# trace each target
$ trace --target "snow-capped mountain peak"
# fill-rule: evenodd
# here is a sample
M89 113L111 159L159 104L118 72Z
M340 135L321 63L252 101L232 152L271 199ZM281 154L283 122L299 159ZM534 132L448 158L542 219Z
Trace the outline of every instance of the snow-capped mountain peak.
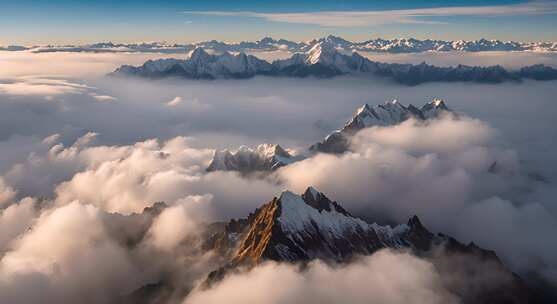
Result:
M316 63L330 64L334 62L334 57L339 53L330 43L324 42L319 42L312 47L307 53L307 57L306 62L309 64L318 64Z
M247 229L244 237L233 259L235 263L257 263L264 259L270 259L284 261L294 261L307 260L320 257L328 259L341 260L345 257L359 253L370 253L387 245L376 233L376 228L390 231L381 235L399 236L388 226L371 225L360 219L352 216L336 203L332 201L313 187L309 187L303 194L299 195L287 190L283 191L280 195L258 209L250 218L251 224ZM393 240L388 243L393 244L399 242Z
M441 99L435 99L431 102L437 107L440 107L438 106L444 105L444 101Z
M0 46L0 50L15 51L31 50L33 52L145 52L157 52L181 54L197 47L211 49L217 52L231 51L236 52L245 52L255 50L287 50L293 52L305 52L318 43L323 42L331 44L336 48L345 51L355 50L366 52L405 53L432 52L448 52L452 51L467 52L502 51L557 52L557 42L519 42L481 39L468 41L462 40L447 41L426 39L422 40L411 38L399 38L390 40L378 38L365 41L349 41L337 36L329 35L329 36L304 42L297 42L284 39L275 39L271 37L265 37L258 41L246 41L230 43L214 40L183 44L171 44L163 42L135 43L127 44L104 42L82 45L60 45L32 46L28 47L22 46L10 46L6 47Z
M416 215L410 218L407 224L401 224L394 227L367 222L346 212L339 204L331 200L324 194L312 187L308 187L302 196L287 190L259 208L245 219L233 220L224 233L216 237L225 240L225 252L231 252L229 268L238 265L253 265L266 260L287 261L292 262L312 260L317 258L341 262L355 255L370 254L382 248L405 248L425 252L438 244L445 242L454 250L466 252L472 248L444 235L435 235L425 228ZM479 249L481 254L490 253ZM233 233L234 237L230 238L229 233ZM216 244L223 244L218 239Z
M447 107L445 102L441 99L436 98L431 101L425 104L420 108L420 113L421 111L423 119L428 119L436 117L445 112L450 112L450 109Z
M210 54L205 51L202 47L196 47L188 53L188 58L193 61L197 62L205 60L209 57L210 57Z
M371 110L371 106L370 108L369 104L365 103L365 104L358 108L355 112L353 116L355 117L358 116L363 115L367 115Z
M448 106L447 108L445 101L443 99L435 98L434 99L430 101L425 103L422 107L422 109L428 108L432 108L448 110Z
M280 204L280 214L277 218L282 230L291 241L295 243L303 239L308 234L319 234L330 243L333 243L335 239L341 238L347 233L355 233L362 232L369 229L369 225L360 219L349 216L347 213L342 213L338 211L330 200L318 192L317 205L315 206L308 202L301 196L289 191L283 191L278 200ZM289 250L284 250L280 253L286 257L290 256Z
M446 112L451 112L442 99L435 99L426 103L420 108L411 105L407 106L403 105L395 99L372 107L366 104L357 109L357 110L341 130L334 131L330 134L321 142L315 144L310 147L310 151L332 153L342 153L348 150L350 145L350 138L359 131L366 128L374 126L390 126L398 124L410 118L414 118L420 120L424 120L434 118Z
M383 105L379 105L378 108L382 109L386 109L387 111L399 113L404 112L406 111L406 107L399 102L397 101L399 100L395 99L391 101L386 101Z
M226 52L219 54L210 54L201 47L197 47L188 54L188 58L184 60L174 59L169 59L149 60L142 66L137 67L129 66L123 66L116 70L112 75L134 75L152 78L172 76L177 78L177 76L192 79L240 78L248 78L260 74L264 74L269 72L274 68L271 64L254 56L243 53L236 55Z
M552 80L557 79L557 69L548 66L526 67L518 71L509 71L500 66L478 67L460 65L453 67L438 67L423 63L418 65L374 62L356 53L357 49L342 44L348 42L336 37L329 37L319 40L312 44L308 51L293 54L290 58L277 60L271 63L240 51L236 56L228 51L239 52L234 49L226 49L211 55L202 48L203 44L197 45L192 49L187 60L165 59L149 61L142 66L136 67L124 65L116 70L112 75L132 75L152 78L165 77L182 77L190 79L239 78L248 78L260 75L271 76L304 77L310 76L321 77L332 77L346 74L365 75L391 78L397 82L409 85L417 85L424 82L443 81L470 81L496 83L513 80L519 80L523 78L541 80ZM260 42L255 44L245 42L243 48L256 47L262 47ZM213 42L205 47L215 50L219 48ZM351 56L344 53L352 51Z
M316 73L320 70L312 71L317 74L314 76L331 75L335 75L347 73L351 71L350 65L352 65L352 57L341 54L337 49L334 44L329 41L325 40L319 42L312 46L312 48L304 54L305 60L305 64L310 66L315 65L326 67L327 71L321 71L322 75Z
M256 150L258 154L267 158L275 157L279 157L290 158L291 156L288 152L279 145L277 144L270 144L264 143L266 144L261 144L257 146Z
M350 44L350 42L338 36L332 35L328 35L328 36L322 39L322 40L330 43L338 47L343 47Z
M231 221L211 236L207 243L208 249L220 254L226 261L221 267L209 274L205 283L208 287L224 278L229 271L236 271L243 268L249 268L269 260L296 263L318 259L340 263L350 262L355 256L370 255L384 248L403 249L418 255L444 251L448 253L447 257L458 257L455 261L461 263L468 260L461 257L473 257L492 262L491 266L498 267L498 271L503 271L513 278L512 273L505 268L493 251L485 250L472 243L464 244L451 237L441 234L436 235L427 230L416 215L411 217L406 224L401 224L394 227L367 222L346 212L339 211L344 209L313 187L308 187L302 196L287 190L258 208L246 218ZM522 290L514 280L507 288L486 292L487 299L494 299L493 295ZM469 303L483 303L475 300ZM485 271L493 272L491 268ZM519 301L515 303L526 303Z
M361 107L356 111L351 120L346 123L344 130L351 132L354 132L358 130L372 126L377 126L392 125L398 123L407 118L406 115L408 115L406 107L401 104L396 100L388 101L383 104L371 108L367 103Z
M349 150L351 139L357 132L363 129L375 126L390 126L398 124L410 118L421 120L431 119L451 111L442 99L434 99L419 108L412 105L405 106L395 99L372 107L367 103L358 108L342 129L334 131L323 140L311 146L305 155L293 155L279 145L273 144L262 144L253 149L243 146L235 151L224 150L215 152L207 171L238 171L244 173L248 173L256 171L270 171L303 159L314 152L337 153L343 153Z
M301 156L294 156L277 144L260 144L254 149L245 146L241 146L236 150L229 150L215 151L213 158L206 171L237 171L247 173L258 171L271 171L301 159Z

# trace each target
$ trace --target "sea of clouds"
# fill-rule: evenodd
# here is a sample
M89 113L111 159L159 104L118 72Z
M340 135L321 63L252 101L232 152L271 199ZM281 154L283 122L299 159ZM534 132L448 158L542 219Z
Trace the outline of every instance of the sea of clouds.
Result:
M218 257L200 251L197 244L203 223L242 217L287 188L299 192L312 185L358 216L384 223L402 223L416 213L433 232L442 232L495 251L505 264L520 275L534 273L557 284L557 242L552 235L557 230L555 137L557 83L531 81L497 84L426 84L408 88L388 81L339 77L331 79L267 79L202 81L168 80L151 81L103 76L124 62L138 64L159 54L0 53L0 186L0 302L111 302L143 286L163 280L178 288L168 291L172 302L184 301L184 291L193 289L185 303L218 303L224 300L243 303L334 302L350 293L352 303L364 303L371 295L386 303L457 303L460 297L447 288L444 272L427 260L402 252L383 251L344 267L335 268L317 261L301 271L297 266L268 263L246 273L231 276L211 290L199 290L194 287L217 265ZM247 178L232 172L205 172L214 150L270 142L301 151L333 130L341 127L358 106L397 99L402 103L419 105L436 97L443 98L461 118L443 118L427 123L411 120L394 127L366 129L354 138L351 152L341 156L319 155L283 168L264 178ZM170 206L154 217L140 213L158 201ZM337 281L337 287L323 293L323 286ZM275 281L289 282L287 286L276 287Z

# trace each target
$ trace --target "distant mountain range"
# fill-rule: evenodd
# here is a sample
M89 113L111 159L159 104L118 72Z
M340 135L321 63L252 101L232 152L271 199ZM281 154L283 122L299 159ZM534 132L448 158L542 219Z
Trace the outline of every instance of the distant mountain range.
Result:
M116 44L111 42L82 45L70 45L58 46L54 45L23 47L25 46L16 46L0 47L0 50L16 51L29 50L36 52L149 52L172 53L182 53L190 51L198 47L209 49L219 52L279 51L302 52L308 51L316 44L324 42L330 44L339 50L352 51L396 53L443 52L453 51L470 52L497 51L522 51L545 52L557 51L557 42L519 42L481 39L477 40L459 40L451 41L407 38L393 39L384 39L378 38L360 42L352 42L336 36L329 36L304 42L296 42L283 39L275 39L268 37L252 42L228 43L214 40L195 43L181 44L170 44L162 42L127 44Z
M148 78L180 77L190 79L233 79L248 78L256 76L289 77L331 77L350 74L365 77L384 77L406 85L416 85L428 82L463 82L496 83L507 81L519 81L523 79L548 80L557 80L557 69L543 65L534 65L511 71L498 65L485 67L459 65L451 67L439 67L423 63L416 65L411 64L383 63L369 60L355 51L349 55L342 53L329 42L319 42L306 52L293 54L289 59L276 60L272 63L244 53L233 54L229 52L211 54L201 47L196 48L189 53L187 59L169 59L149 60L141 66L135 66L123 65L110 75L129 76L136 76Z

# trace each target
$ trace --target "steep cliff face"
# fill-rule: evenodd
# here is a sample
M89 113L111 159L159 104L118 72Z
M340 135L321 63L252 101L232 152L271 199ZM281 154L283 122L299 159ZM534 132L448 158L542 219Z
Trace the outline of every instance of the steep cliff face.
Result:
M232 263L257 263L263 259L268 258L278 258L274 246L277 235L281 234L280 228L276 224L277 219L280 215L281 209L281 205L278 199L275 198L271 201L260 208L251 222L249 227L240 245L232 259Z
M252 266L267 260L290 262L299 262L317 259L339 262L346 261L355 256L371 254L382 248L405 249L420 253L424 253L440 247L448 253L472 254L483 259L491 259L502 265L494 252L482 249L473 243L466 245L444 234L433 234L423 225L417 216L410 218L407 223L393 227L369 223L352 215L341 206L310 186L303 194L299 195L285 191L257 209L246 218L232 221L222 225L211 236L206 243L206 248L218 252L225 257L228 262L226 267L235 267L241 265Z
M424 253L441 246L449 253L473 254L484 259L490 259L501 263L493 251L485 250L472 243L466 245L449 236L442 234L435 235L424 226L416 215L410 218L406 224L401 224L394 227L369 223L352 215L341 206L310 186L303 194L298 195L286 190L245 218L231 221L223 225L207 240L207 249L215 250L226 256L229 266L246 265L254 265L266 260L296 262L320 259L341 262L348 260L353 256L370 254L382 248L407 249L420 253Z
M373 228L361 220L351 216L337 204L331 201L327 197L310 187L302 196L286 191L260 209L250 226L233 259L234 263L246 263L254 264L266 259L270 260L295 262L320 258L340 261L352 255L370 253L383 246L381 241Z

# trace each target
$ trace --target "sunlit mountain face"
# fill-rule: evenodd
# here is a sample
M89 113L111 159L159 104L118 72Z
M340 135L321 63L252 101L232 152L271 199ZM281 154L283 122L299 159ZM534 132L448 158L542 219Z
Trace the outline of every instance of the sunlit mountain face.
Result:
M346 303L427 304L557 303L557 204L556 120L557 116L557 4L552 1L216 1L164 1L145 3L133 1L56 1L6 1L0 4L0 194L0 303L115 303L182 304L213 303Z

